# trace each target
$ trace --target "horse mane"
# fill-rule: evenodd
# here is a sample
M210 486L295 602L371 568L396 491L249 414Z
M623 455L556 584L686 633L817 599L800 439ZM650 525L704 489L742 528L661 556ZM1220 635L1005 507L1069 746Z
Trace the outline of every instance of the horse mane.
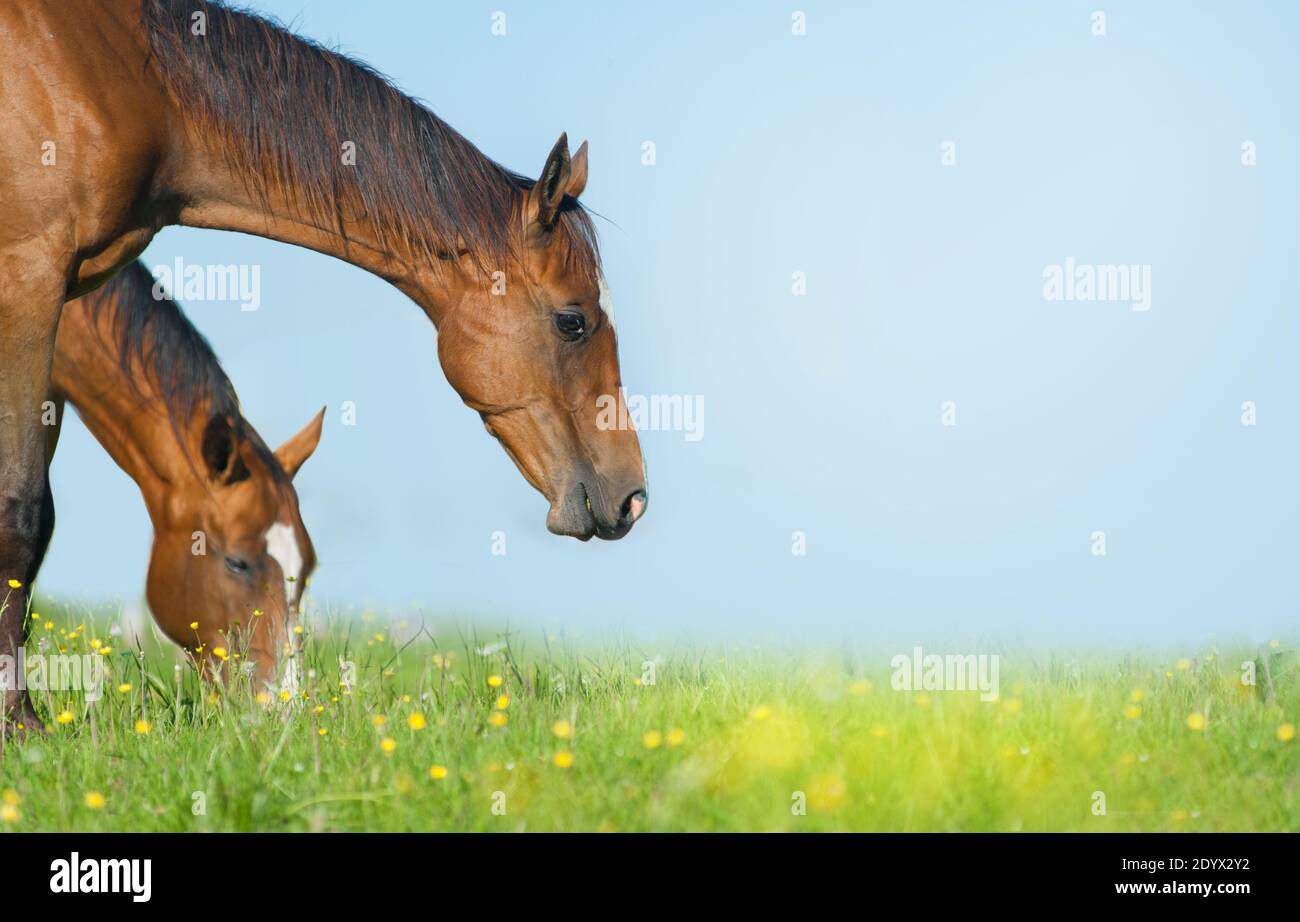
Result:
M206 338L193 325L170 295L159 286L143 262L135 259L99 288L80 299L95 325L110 311L109 326L119 367L141 396L145 396L135 377L137 368L148 376L166 408L173 431L182 447L188 449L183 433L201 408L210 417L226 418L236 439L248 444L266 461L272 454L255 430L243 418L235 389ZM267 465L274 472L281 470L277 462Z
M268 187L273 183L294 189L308 217L346 236L345 215L365 215L373 224L381 247L400 246L441 272L463 245L481 267L499 268L518 255L515 228L523 195L535 181L498 165L421 103L400 91L389 79L367 65L319 43L295 35L273 18L206 0L140 0L150 51L167 91L192 118L222 139L225 155L238 165L255 193L269 207ZM567 267L595 279L598 272L598 248L592 218L578 202L566 199L555 228L553 243L563 247ZM343 144L355 142L356 164L342 164ZM192 35L193 16L204 13L206 35Z

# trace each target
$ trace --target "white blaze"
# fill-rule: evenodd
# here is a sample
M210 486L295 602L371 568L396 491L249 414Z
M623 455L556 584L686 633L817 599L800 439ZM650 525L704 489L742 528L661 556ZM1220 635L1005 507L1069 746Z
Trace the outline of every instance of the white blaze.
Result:
M598 277L599 291L599 307L607 320L611 328L615 327L611 293L605 278L601 272Z
M283 523L276 523L269 528L265 534L268 554L280 565L285 582L286 608L291 610L294 591L301 574L303 559L298 545L295 531L290 525Z
M300 686L300 672L297 657L287 659L280 685L280 691L288 693L292 701L297 699Z
M288 616L285 643L290 643L293 636L291 632L294 620L293 601L294 593L301 575L303 560L294 529L286 523L276 523L269 528L265 534L268 554L280 565L284 579L285 602ZM300 680L296 656L290 656L285 665L280 688L296 698Z

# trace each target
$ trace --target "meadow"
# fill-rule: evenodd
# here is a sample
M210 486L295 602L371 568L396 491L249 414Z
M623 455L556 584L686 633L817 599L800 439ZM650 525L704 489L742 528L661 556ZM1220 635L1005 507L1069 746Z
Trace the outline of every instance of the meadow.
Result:
M360 616L324 615L302 636L305 677L297 695L261 692L236 676L228 685L206 685L174 649L147 637L138 649L89 612L36 608L31 649L99 655L109 671L100 700L65 692L36 692L49 734L8 737L0 755L0 830L356 831L803 831L1300 830L1300 661L1292 645L1086 657L1003 649L999 697L984 703L975 692L902 692L891 689L889 656L852 649L788 652L751 646L642 650L627 642L585 646L549 635L489 634ZM1243 662L1249 661L1257 682L1243 685Z

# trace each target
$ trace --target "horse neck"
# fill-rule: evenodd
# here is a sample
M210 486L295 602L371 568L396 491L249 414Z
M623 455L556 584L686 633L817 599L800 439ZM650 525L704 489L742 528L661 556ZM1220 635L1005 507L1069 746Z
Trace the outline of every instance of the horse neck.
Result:
M198 426L192 420L175 428L164 399L150 376L124 369L118 359L112 329L114 306L119 295L110 284L83 298L66 304L59 324L52 373L52 386L55 396L72 404L89 431L125 473L138 484L155 527L174 509L172 501L186 488L199 486ZM111 300L97 315L86 301L95 298ZM177 428L188 450L177 440Z
M303 191L285 183L267 183L264 178L244 175L242 168L223 153L223 141L202 124L189 123L179 134L183 139L177 167L171 181L175 197L183 202L175 222L190 227L241 232L311 249L350 263L388 281L415 301L436 325L449 303L447 280L422 266L429 258L379 243L383 236L366 215L347 216L327 226L311 218L313 211ZM265 196L256 192L259 182L267 186ZM189 121L182 110L179 118Z

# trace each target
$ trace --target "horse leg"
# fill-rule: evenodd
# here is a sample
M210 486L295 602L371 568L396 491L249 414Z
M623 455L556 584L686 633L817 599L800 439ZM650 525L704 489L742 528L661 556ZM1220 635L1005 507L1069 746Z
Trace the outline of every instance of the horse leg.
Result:
M34 550L33 560L24 583L29 586L34 585L48 548L53 533L55 522L55 511L54 500L47 469L45 478L37 529L37 535Z
M35 557L31 569L25 582L29 585L34 584L48 548L55 524L55 508L52 488L49 479L49 470L56 449L65 407L64 398L52 395L42 409L41 421L46 434L45 469L45 489Z
M52 530L53 515L46 461L48 431L41 418L48 409L50 375L57 322L63 299L63 284L61 280L21 278L0 291L0 601L0 656L9 657L7 674L16 678L19 649L25 645L31 583ZM0 717L8 728L19 722L31 730L41 726L25 689L7 687L0 691Z

